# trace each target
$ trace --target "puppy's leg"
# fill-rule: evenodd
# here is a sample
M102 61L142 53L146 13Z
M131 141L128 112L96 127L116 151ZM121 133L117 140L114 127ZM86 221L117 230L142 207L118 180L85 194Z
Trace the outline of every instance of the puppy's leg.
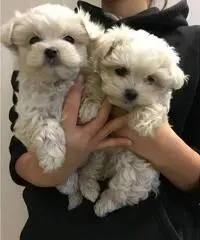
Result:
M114 211L126 205L132 205L136 204L141 200L146 199L151 191L157 193L159 184L159 175L151 166L151 165L141 158L140 158L135 155L130 151L125 151L121 155L117 155L118 161L116 168L117 173L115 175L111 180L109 184L109 189L105 190L101 195L100 198L95 205L94 210L97 216L101 217L105 216L109 213Z
M109 189L105 190L101 195L99 200L96 203L94 207L94 210L97 216L102 217L106 216L107 214L112 212L126 205L128 197L127 195L128 187L123 183L121 178L123 175L130 174L130 169L124 170L126 169L121 169L111 180L109 184Z
M62 193L66 195L68 195L69 204L68 205L68 210L71 210L75 208L82 203L82 195L79 189L78 180L79 182L79 177L77 172L75 172L71 174L71 175L67 180L65 184L58 186L57 189Z
M159 181L158 173L154 170L147 167L142 169L139 176L134 170L130 168L126 169L121 169L121 171L117 173L114 177L110 182L109 189L105 190L101 195L99 200L96 203L94 207L95 214L100 217L103 217L112 212L127 205L133 205L137 204L142 200L147 199L151 191L158 193ZM146 176L144 175L149 174Z
M68 195L69 204L68 205L68 210L72 210L74 209L82 203L83 199L83 197L80 191L81 190L77 190L77 191L70 195Z
M47 119L37 125L36 127L37 127L32 134L32 139L33 139L31 148L34 150L37 156L39 161L39 165L46 171L51 171L59 168L64 163L65 157L65 136L62 128L59 124L58 122L53 119Z
M131 181L125 181L125 178L129 176L131 172L130 164L129 166L127 163L129 159L130 151L128 151L129 154L124 157L123 150L121 147L120 149L116 149L116 151L113 150L109 160L105 166L104 172L108 172L107 173L111 179L109 183L109 185L108 189L103 192L94 207L94 210L97 216L101 217L105 216L109 213L121 207L125 204L127 199L127 195L123 193L125 192L124 191L130 189L127 187L131 185ZM134 174L130 175L135 179L135 175Z
M168 111L167 107L165 107L159 104L154 104L156 105L153 105L145 107L141 107L134 110L134 112L130 113L129 116L128 123L129 127L135 130L142 136L150 136L154 134L154 129L160 126L162 123L167 122L168 118L167 115Z
M79 112L78 123L80 124L84 124L89 122L95 118L96 117L97 117L99 111L102 104L102 102L101 101L96 99L97 100L92 99L88 97L84 99L81 105Z
M80 124L84 124L90 121L96 117L97 116L103 101L104 97L104 95L101 89L101 85L99 77L95 74L90 74L92 75L88 76L87 80L84 87L84 94L83 99L79 112L79 117L78 121Z
M100 151L92 154L91 153L90 159L86 165L80 170L79 175L79 183L81 192L85 198L91 201L91 202L95 202L99 195L100 189L100 187L98 181L100 179L102 170L104 166L104 161L106 157L106 153L102 151Z
M132 153L132 162L131 167L134 172L136 177L134 182L133 180L128 193L128 202L127 200L128 205L133 205L137 204L142 200L143 200L147 199L150 193L151 192L152 192L157 196L159 191L159 187L160 183L159 178L159 174L152 166L152 165L145 160Z

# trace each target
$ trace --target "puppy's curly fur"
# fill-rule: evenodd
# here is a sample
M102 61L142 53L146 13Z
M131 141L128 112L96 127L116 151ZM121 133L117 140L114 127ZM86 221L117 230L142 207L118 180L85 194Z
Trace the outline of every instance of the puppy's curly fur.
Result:
M64 132L60 124L63 103L67 93L81 69L87 66L87 50L86 46L89 39L88 33L87 33L80 17L67 7L61 5L45 4L29 10L25 13L16 13L15 17L2 27L1 36L1 42L8 48L14 52L17 57L19 65L19 89L18 102L16 108L19 116L14 129L15 134L25 145L29 149L36 153L39 161L39 165L46 171L51 171L60 167L64 163L66 149ZM60 187L57 189L66 194L76 193L78 188L78 176L75 172L70 178L64 188ZM70 208L80 203L80 198L74 203L74 196L69 207Z
M85 87L85 96L79 113L80 122L84 123L92 120L97 114L102 104L105 95L111 103L128 111L128 115L127 122L130 128L136 130L140 135L147 136L153 135L155 129L168 120L168 114L172 92L172 90L178 89L182 87L186 78L183 72L178 65L179 61L179 57L175 50L167 44L165 40L159 38L142 30L135 31L126 26L114 27L104 33L100 27L90 22L88 13L84 15L86 28L91 37L90 54L91 59L90 63L93 71L87 79ZM146 199L151 191L157 193L159 186L159 173L154 169L150 163L138 156L133 152L124 148L112 148L93 153L90 157L90 161L79 171L80 179L79 178L81 192L85 197L93 202L97 201L94 208L95 212L98 216L102 217L115 210L127 205L132 205L136 204L140 201ZM110 178L108 188L101 194L99 199L100 188L98 180L104 180Z
M68 8L60 5L45 4L35 8L23 14L18 13L11 21L2 27L1 42L15 53L19 61L20 75L18 102L16 107L19 114L15 127L15 134L26 146L37 154L40 166L49 171L59 168L63 163L66 150L64 133L60 125L62 106L67 93L79 71L87 65L87 53L86 46L90 39L89 55L91 59L90 64L90 73L86 81L85 92L79 115L79 123L85 123L96 117L106 95L111 103L128 111L128 125L140 134L147 136L153 134L154 129L167 120L172 90L181 88L185 78L184 74L178 66L179 58L175 51L165 41L143 31L135 31L123 26L110 29L105 34L103 28L91 22L89 15L80 10L78 15ZM95 211L98 216L103 216L125 205L132 205L148 197L150 190L157 193L159 184L159 173L147 162L132 152L123 148L113 148L91 154L89 163L79 171L80 180L76 171L72 174L65 185L58 187L61 192L69 195L69 210L80 204L82 199L79 189L79 183L81 192L85 197L94 202L98 199L100 188L97 180L110 179L109 186L101 195L95 206Z

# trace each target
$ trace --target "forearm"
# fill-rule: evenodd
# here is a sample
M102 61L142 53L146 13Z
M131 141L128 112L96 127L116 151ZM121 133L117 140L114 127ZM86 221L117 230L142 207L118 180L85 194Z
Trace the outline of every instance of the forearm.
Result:
M140 136L137 132L127 127L117 131L117 136L122 136L128 138L132 141L132 145L131 149L135 152L140 156L146 159L153 164L156 169L160 172L170 181L179 188L184 190L188 190L199 186L200 176L200 155L189 147L172 129L167 123L156 129L153 136L149 137Z
M54 171L46 173L39 165L36 156L32 155L33 154L26 153L16 161L16 170L20 177L21 177L28 182L36 186L41 187L54 187L62 184L66 182L67 178L71 175L72 171L74 170L72 166L68 164L68 161L65 161L64 165L60 168Z
M158 137L158 149L161 149L155 157L152 157L151 161L154 166L167 178L171 181L174 185L183 190L188 190L196 187L200 188L199 183L200 185L200 155L192 149L186 144L172 131L169 131L167 137L161 138Z

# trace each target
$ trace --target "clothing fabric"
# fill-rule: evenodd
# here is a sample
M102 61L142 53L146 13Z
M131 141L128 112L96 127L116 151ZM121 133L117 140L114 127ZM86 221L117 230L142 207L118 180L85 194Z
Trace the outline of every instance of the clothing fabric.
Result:
M68 199L54 188L39 188L28 183L16 173L15 166L17 159L28 150L18 139L13 136L11 140L10 147L11 158L10 165L10 170L11 176L14 182L25 187L23 197L28 210L29 216L20 238L22 240L41 240L45 239L52 240L56 239L63 240L69 239L77 240L81 239L94 240L144 240L148 239L161 240L200 240L200 189L195 189L186 193L178 189L174 186L162 175L161 180L160 194L156 197L152 195L146 200L141 202L137 205L130 207L125 207L103 218L96 217L93 211L93 204L86 200L84 200L83 204L74 210L67 212L67 207ZM191 147L200 153L200 70L200 26L189 26L186 20L188 13L187 1L183 0L174 6L162 11L157 8L151 8L135 16L123 19L119 19L107 13L104 13L101 8L92 5L83 1L79 1L77 5L90 13L94 22L99 22L107 28L111 27L115 25L125 24L135 29L143 29L163 38L171 45L175 47L181 57L181 61L180 66L189 77L188 83L180 90L173 94L169 116L169 120L175 132ZM13 88L13 107L11 108L9 117L12 131L18 116L15 110L15 106L17 102L18 85L20 81L18 78L18 70L13 72L11 83Z

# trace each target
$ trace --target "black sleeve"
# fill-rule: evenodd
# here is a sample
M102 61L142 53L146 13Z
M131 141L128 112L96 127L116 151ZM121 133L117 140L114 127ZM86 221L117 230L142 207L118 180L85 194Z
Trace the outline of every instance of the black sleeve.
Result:
M199 127L200 121L200 79L195 99L188 118L185 128L184 138L188 144L190 146L198 153L200 154L200 125ZM197 205L200 209L200 172L199 175L199 186L195 189L189 193L190 197L190 198L194 204L198 204Z
M193 104L190 110L189 117L188 115L187 121L184 128L184 139L188 144L190 146L196 151L200 154L200 75L199 78L199 82L196 90L196 94L194 99ZM199 76L200 74L200 68L199 70ZM200 65L200 60L199 62L199 67Z
M200 154L200 28L198 28L198 32L197 47L199 49L198 54L198 60L197 67L198 65L197 74L197 84L195 97L187 119L187 121L184 128L184 139L188 145L192 148L198 153ZM199 186L195 189L189 193L190 198L194 204L198 206L200 209L200 172L199 175Z
M17 174L15 167L16 162L19 157L27 151L26 147L14 136L12 136L10 144L9 149L11 156L10 164L9 166L10 172L12 179L16 184L24 186L26 186L30 183L27 182ZM18 117L18 115L15 109L15 108L17 101L17 94L19 90L18 87L19 83L17 79L19 71L14 71L11 78L11 82L13 90L13 105L10 110L9 114L9 118L11 122L11 130L13 133L15 123Z
M183 135L184 139L188 144L191 147L195 150L200 154L200 126L199 128L200 122L200 26L194 26L193 28L195 32L196 40L194 43L195 48L197 53L197 62L195 62L196 69L195 74L195 78L196 80L194 84L195 88L194 100L193 101L186 123L184 127L184 133Z

